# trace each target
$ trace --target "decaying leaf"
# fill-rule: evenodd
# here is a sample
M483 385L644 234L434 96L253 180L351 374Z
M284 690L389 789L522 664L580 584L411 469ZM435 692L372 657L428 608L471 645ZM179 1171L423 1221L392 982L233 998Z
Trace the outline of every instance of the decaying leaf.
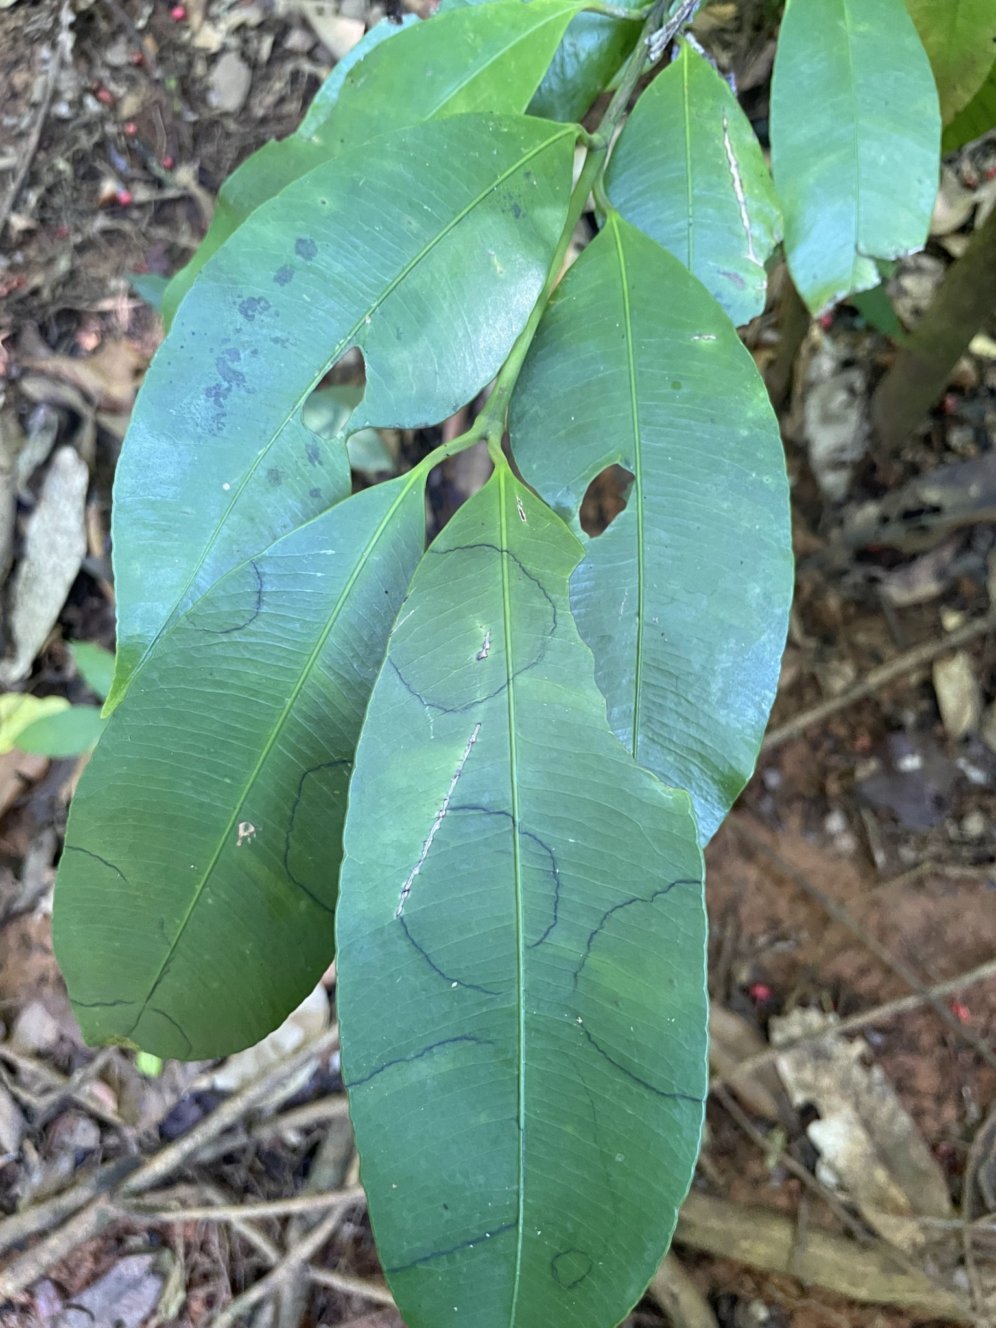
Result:
M0 662L0 684L11 684L25 677L57 618L87 550L84 511L89 471L74 449L61 446L55 454L42 487L36 509L27 522L23 556L11 581L8 619L11 641L8 657Z
M821 1117L808 1127L808 1135L821 1154L823 1177L839 1186L880 1234L911 1254L923 1246L925 1238L917 1216L950 1217L951 1206L945 1177L881 1067L862 1063L866 1048L862 1041L849 1041L834 1034L835 1018L816 1010L800 1009L785 1017L772 1020L771 1035L775 1045L825 1030L827 1035L786 1051L776 1058L778 1069L794 1106L813 1105Z

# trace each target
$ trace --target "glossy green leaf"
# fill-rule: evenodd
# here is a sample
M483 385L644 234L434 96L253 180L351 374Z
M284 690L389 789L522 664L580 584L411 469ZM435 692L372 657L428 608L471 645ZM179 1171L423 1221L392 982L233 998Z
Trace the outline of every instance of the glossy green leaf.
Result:
M906 4L916 26L931 63L937 85L943 122L947 124L970 103L986 79L996 59L996 4L989 0L907 0Z
M989 75L972 100L943 131L942 146L945 153L952 152L981 137L996 127L996 64L994 64Z
M601 535L586 542L586 554L571 582L572 603L581 634L595 653L597 681L607 699L610 724L640 763L692 796L703 841L711 835L752 772L777 684L792 587L787 481L778 427L759 374L726 315L680 262L613 212L604 229L567 273L544 316L512 402L510 430L514 456L528 482L580 532L578 513L587 485L606 467L617 462L635 475L626 508Z
M471 1323L477 1328L581 1328L616 1324L642 1292L670 1237L697 1153L706 1087L705 923L701 863L687 797L640 769L608 730L590 659L571 618L567 582L582 550L572 535L504 466L449 522L417 570L371 699L351 785L337 931L343 1064L367 1197L382 1263L408 1328Z
M641 26L639 22L618 19L603 15L587 13L579 15L572 20L529 107L530 113L557 120L580 120L603 90L607 88L639 39ZM639 3L624 4L624 8L638 8Z
M202 265L255 209L307 172L378 135L438 117L469 112L524 112L563 34L583 0L533 0L527 7L516 0L499 0L474 9L460 9L396 31L391 40L372 43L339 81L334 70L298 131L287 140L267 144L238 168L220 190L217 213L193 260L172 281L163 305L168 321Z
M161 638L109 725L74 798L55 898L54 944L77 1016L88 1042L127 1041L163 1057L204 1058L227 1054L267 1035L312 989L333 956L333 920L348 776L364 709L396 610L425 543L423 483L409 476L364 491L312 521L224 577Z
M71 705L33 720L19 732L16 745L23 751L53 758L67 758L83 754L95 747L102 735L104 724L98 707L86 705Z
M606 177L607 195L620 214L681 260L712 293L736 324L743 324L763 310L767 285L765 263L781 237L781 217L771 178L754 131L724 79L686 42L677 59L652 82L637 102L613 152Z
M301 409L330 366L355 345L367 360L366 394L350 426L418 427L447 417L486 384L504 360L542 287L566 215L576 130L535 119L470 115L441 120L382 137L373 171L367 146L347 152L296 182L255 212L203 270L146 375L118 467L113 525L118 613L117 675L109 704L117 704L132 674L170 618L229 570L348 493L349 478L345 447L320 440L301 421Z
M575 16L556 51L529 107L530 114L561 121L580 120L603 89L607 88L639 38L641 24L592 13L583 13ZM479 6L488 0L441 0L438 12L443 13L457 8ZM621 8L638 8L641 0L623 0ZM535 0L521 0L531 5Z
M879 280L875 259L897 257L920 249L926 240L938 182L940 121L937 93L927 56L902 0L789 0L781 26L772 81L770 129L774 178L784 213L786 254L794 282L807 305L814 313L851 293L873 287Z
M353 68L381 43L420 21L416 14L406 14L399 23L390 18L383 18L367 31L357 44L343 57L336 62L335 66L319 88L295 133L297 137L318 138L332 115L341 95L346 78Z

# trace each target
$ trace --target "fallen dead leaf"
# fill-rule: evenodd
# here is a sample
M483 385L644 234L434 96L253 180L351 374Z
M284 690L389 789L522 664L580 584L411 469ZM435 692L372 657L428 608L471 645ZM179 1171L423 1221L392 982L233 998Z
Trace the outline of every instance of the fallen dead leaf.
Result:
M133 404L139 376L146 366L146 355L132 340L125 338L117 341L108 341L93 355L78 358L64 355L25 358L21 362L22 367L76 387L98 408L114 412L129 411Z
M806 1129L810 1139L821 1154L823 1179L835 1183L858 1207L868 1222L884 1237L909 1253L919 1250L926 1240L917 1216L948 1218L952 1210L944 1175L880 1066L863 1064L867 1048L861 1040L850 1041L834 1034L835 1017L813 1009L798 1009L790 1015L771 1020L771 1037L775 1046L800 1036L810 1037L824 1029L827 1035L777 1055L776 1064L794 1106L813 1105L821 1116Z
M946 735L953 741L957 741L978 729L982 713L982 697L972 658L966 651L958 651L951 655L937 659L933 666L933 683Z
M90 472L72 447L65 446L56 450L45 478L36 507L27 522L23 555L11 582L8 608L11 643L9 658L0 661L0 686L23 680L56 621L86 553L84 508Z

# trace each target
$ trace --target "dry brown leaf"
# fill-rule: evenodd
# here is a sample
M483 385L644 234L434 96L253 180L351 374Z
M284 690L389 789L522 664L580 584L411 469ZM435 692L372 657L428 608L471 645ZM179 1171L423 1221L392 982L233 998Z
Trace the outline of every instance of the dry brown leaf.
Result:
M128 338L115 341L108 341L95 354L82 358L60 355L21 360L22 367L76 387L98 408L114 412L129 411L133 404L139 378L147 363L142 349Z
M26 524L23 556L11 580L9 604L10 656L0 662L0 684L8 685L23 680L56 621L86 553L84 509L90 472L72 447L63 447L56 450L42 486L37 506Z
M952 1212L945 1176L880 1066L862 1063L867 1049L862 1041L850 1041L834 1034L835 1017L810 1009L798 1009L788 1016L772 1020L771 1034L774 1045L825 1031L826 1035L779 1054L775 1062L794 1106L813 1105L821 1115L806 1131L821 1155L823 1180L836 1183L882 1236L912 1254L926 1242L917 1216L948 1218Z

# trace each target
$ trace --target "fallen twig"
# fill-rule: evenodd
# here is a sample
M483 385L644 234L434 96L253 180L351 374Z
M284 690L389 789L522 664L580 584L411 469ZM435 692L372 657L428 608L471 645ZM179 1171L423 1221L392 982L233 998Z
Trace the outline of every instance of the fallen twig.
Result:
M97 1197L74 1207L81 1209L63 1226L54 1231L36 1247L12 1260L0 1274L0 1301L17 1296L58 1259L66 1256L76 1245L98 1233L112 1217L121 1217L122 1200L137 1196L160 1183L270 1095L281 1081L291 1083L295 1070L338 1046L338 1029L333 1027L270 1068L260 1079L236 1093L184 1135L129 1171L112 1187L102 1185ZM26 1235L48 1229L65 1216L65 1209L53 1204L40 1205L42 1225L31 1209L0 1222L0 1250L24 1239ZM72 1203L74 1196L70 1191L66 1201ZM11 1227L16 1234L10 1239Z
M4 230L37 151L52 101L57 76L63 62L69 55L69 30L73 20L71 7L67 0L60 9L59 28L53 45L39 109L26 140L23 152L12 182L0 207L0 236Z
M996 613L972 620L939 638L921 644L872 669L858 682L838 695L812 706L784 723L769 730L762 745L762 753L772 751L899 678L910 677L919 673L945 652L959 648L996 630Z
M306 1233L297 1244L290 1249L273 1269L232 1301L210 1321L210 1328L230 1328L239 1323L251 1308L264 1298L277 1291L299 1274L300 1269L326 1244L342 1221L345 1207L340 1207L332 1210L324 1219Z
M806 1285L815 1285L861 1303L901 1306L923 1318L936 1318L958 1323L976 1322L971 1309L958 1294L935 1285L921 1272L896 1269L893 1248L875 1239L862 1248L847 1238L810 1228L802 1232L791 1218L764 1207L735 1204L694 1192L688 1196L679 1216L676 1241L684 1246L796 1279Z
M393 1307L396 1303L386 1285L359 1278L333 1270L321 1269L309 1266L307 1270L308 1275L315 1283L346 1294L363 1298L372 1303Z
M922 992L888 1001L848 1017L823 1030L793 1038L776 1048L771 1047L738 1061L729 1073L715 1076L709 1087L714 1088L735 1078L739 1080L773 1064L777 1057L800 1046L819 1041L827 1037L843 1035L862 1030L870 1025L883 1023L899 1015L929 1004L931 996L938 998L957 993L979 982L996 977L996 958L958 976L933 985Z
M931 987L925 985L909 964L896 957L858 922L844 905L830 897L803 872L766 843L762 836L750 829L740 817L731 822L736 832L756 850L762 853L779 871L819 904L825 913L855 936L867 950L932 1008L945 1025L977 1053L989 1067L996 1068L996 1055L991 1046L970 1029L962 1024Z

